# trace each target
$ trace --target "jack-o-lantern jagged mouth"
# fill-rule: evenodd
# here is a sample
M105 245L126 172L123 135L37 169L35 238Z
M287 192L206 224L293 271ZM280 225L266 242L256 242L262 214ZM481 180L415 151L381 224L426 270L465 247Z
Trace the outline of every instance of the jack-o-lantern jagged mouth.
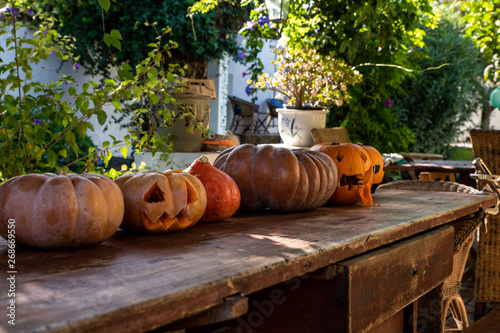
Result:
M144 198L144 202L151 203L162 202L165 200L164 193L159 187L157 184L154 184L146 194Z
M349 176L343 175L340 177L339 184L341 187L345 186L349 186L349 190L353 186L363 187L364 186L362 178L358 178L358 176Z

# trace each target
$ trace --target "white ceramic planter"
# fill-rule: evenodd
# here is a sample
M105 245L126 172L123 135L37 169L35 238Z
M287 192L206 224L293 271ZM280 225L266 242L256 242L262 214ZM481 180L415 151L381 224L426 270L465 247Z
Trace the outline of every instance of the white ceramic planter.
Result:
M309 147L315 144L314 143L311 133L311 129L316 128L325 128L326 124L326 117L330 110L318 110L296 109L282 108L284 109L277 109L278 115L278 130L281 138L286 145L305 147Z

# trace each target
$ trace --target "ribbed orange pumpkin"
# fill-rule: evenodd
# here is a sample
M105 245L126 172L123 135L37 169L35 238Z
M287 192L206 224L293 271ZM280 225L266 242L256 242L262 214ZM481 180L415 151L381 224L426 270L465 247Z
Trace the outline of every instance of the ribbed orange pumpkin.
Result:
M361 146L368 154L369 155L372 162L373 176L373 184L379 184L382 182L384 175L384 160L382 156L379 151L375 148L374 147L365 145L361 145Z
M178 170L169 170L164 172L138 173L125 174L114 180L124 194L125 212L121 228L138 232L153 233L163 233L187 228L192 226L200 220L205 210L207 203L205 188L199 179L192 175Z
M322 152L328 155L336 164L339 176L339 181L336 189L332 196L327 202L335 205L347 205L354 204L361 201L364 206L373 206L373 201L370 190L373 180L373 174L372 163L370 158L366 151L362 149L359 145L351 143L323 143L312 146L311 150Z
M207 206L200 222L214 222L223 220L232 216L239 208L241 200L240 192L236 183L230 176L211 165L206 156L202 156L196 160L184 171L197 177L203 184L205 188L207 196Z
M276 148L270 145L256 146L252 144L245 144L230 148L223 151L214 162L214 166L228 174L238 185L241 195L241 209L249 211L253 211L266 208L276 212L289 212L309 210L322 206L334 192L337 181L337 170L334 162L325 154L308 150L290 150L286 148Z
M124 212L124 203L122 193L112 180L103 175L97 174L61 174L46 173L42 174L30 174L18 176L10 179L0 187L0 235L7 240L9 219L15 223L15 239L17 244L44 249L61 249L85 247L103 242L111 237L117 230L122 220Z

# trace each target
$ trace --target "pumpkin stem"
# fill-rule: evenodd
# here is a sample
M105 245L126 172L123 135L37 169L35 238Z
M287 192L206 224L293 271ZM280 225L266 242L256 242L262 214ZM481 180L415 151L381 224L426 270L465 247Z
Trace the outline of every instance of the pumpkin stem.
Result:
M331 142L330 144L331 146L340 145L340 143L338 142Z
M209 162L209 161L207 156L204 155L202 156L198 159L198 162L204 164L208 164Z
M57 173L57 175L67 176L67 171L63 170L59 170Z

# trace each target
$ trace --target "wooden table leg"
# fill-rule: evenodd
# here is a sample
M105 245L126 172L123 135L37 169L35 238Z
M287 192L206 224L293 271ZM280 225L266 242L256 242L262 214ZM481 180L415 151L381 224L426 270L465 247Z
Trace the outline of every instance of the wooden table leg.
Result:
M418 318L417 322L418 328L418 332L425 333L439 333L443 331L444 323L445 318L443 318L443 284L441 284L429 292L420 298L418 302Z

